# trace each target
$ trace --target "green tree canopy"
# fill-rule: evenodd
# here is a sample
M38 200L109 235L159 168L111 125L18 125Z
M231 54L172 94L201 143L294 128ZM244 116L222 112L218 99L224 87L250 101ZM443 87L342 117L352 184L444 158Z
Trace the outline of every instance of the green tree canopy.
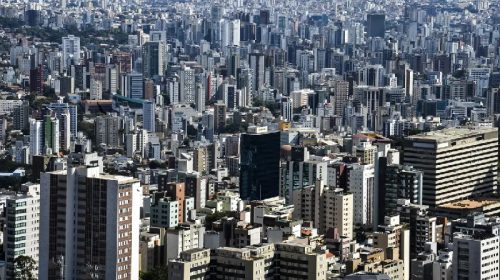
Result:
M14 259L14 267L15 279L18 280L33 280L37 279L36 274L37 276L37 265L35 261L32 257L26 256L21 255Z

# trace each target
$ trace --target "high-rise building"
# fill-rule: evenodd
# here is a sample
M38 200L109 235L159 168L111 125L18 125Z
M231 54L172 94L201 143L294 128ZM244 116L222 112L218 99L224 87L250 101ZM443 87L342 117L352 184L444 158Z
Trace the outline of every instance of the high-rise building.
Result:
M378 219L382 221L385 216L395 214L397 210L397 203L398 199L408 199L413 204L421 205L422 201L423 175L422 171L416 170L411 166L395 164L387 165L387 158L381 158L380 160L378 176L379 184L379 204L380 208L378 214L379 215Z
M180 101L186 103L193 103L193 105L196 101L195 94L196 94L195 87L195 72L194 68L187 67L183 67L183 68L180 72Z
M265 59L264 54L260 53L251 53L249 56L249 63L250 67L253 71L252 82L252 89L256 91L258 91L262 89L265 83Z
M143 128L149 132L153 132L154 133L156 131L155 126L156 119L155 108L156 106L154 102L150 101L145 101L143 104Z
M342 116L344 112L344 108L345 108L348 102L349 96L349 82L345 81L337 81L335 84L335 93L334 98L335 114L338 116Z
M287 203L294 204L294 197L293 193L302 189L302 188L314 185L319 181L324 185L326 185L327 168L328 162L315 158L316 159L309 158L309 154L307 148L301 147L294 147L287 145L283 145L281 148L281 153L282 157L280 165L280 196L286 198Z
M144 44L142 48L143 70L143 74L145 78L151 78L157 76L163 76L164 74L166 63L166 47L165 42L161 41L151 41Z
M268 132L266 128L256 127L249 127L249 132L241 135L241 148L240 153L241 157L240 174L240 198L247 200L259 200L279 195L279 172L280 150L280 132Z
M45 69L43 65L39 65L39 66L31 70L30 71L30 91L35 93L38 94L43 94L44 90L44 69Z
M449 128L407 137L403 155L403 161L405 165L410 165L423 172L423 190L422 203L431 207L476 196L490 195L497 191L498 133L497 128L462 128Z
M385 14L381 13L370 13L368 14L367 15L367 20L366 25L367 35L370 37L379 37L384 38L385 34Z
M325 188L323 191L323 202L319 205L324 213L320 223L323 227L325 232L331 229L335 229L338 231L339 235L352 241L354 237L353 232L354 224L353 215L354 217L353 199L353 194L344 192L344 190L339 188Z
M223 102L218 102L214 104L214 130L216 133L220 133L225 128L226 124L226 106Z
M142 192L139 181L130 177L102 174L102 163L97 156L70 154L67 170L62 170L42 173L40 187L40 252L39 279L138 279L139 271L139 241L140 207L142 203Z
M14 129L19 130L28 131L29 129L30 106L29 102L26 100L20 104L13 108L13 121Z
M109 147L117 147L121 146L123 141L122 137L122 133L120 133L121 127L121 122L122 122L121 118L115 115L106 115L104 116L97 116L95 119L95 130L96 144L98 145L105 144Z
M348 190L353 193L353 199L355 212L354 213L354 223L357 225L373 225L374 220L375 190L375 167L371 164L366 165L354 164L349 165L348 178Z
M185 190L185 183L173 183L169 181L167 176L158 176L158 190L165 193L164 197L169 197L173 200L176 200L178 203L178 212L177 210L178 224L185 222L185 197L186 199Z
M452 270L453 280L472 279L499 279L500 264L498 260L500 237L486 234L478 234L472 235L457 234L453 239L453 263Z
M144 97L143 75L139 73L131 73L126 76L126 87L127 91L126 92L126 96L132 99L143 99Z
M67 68L71 65L76 65L80 64L80 38L73 35L69 35L67 36L62 38L62 64L63 68Z
M103 87L102 83L100 81L96 80L91 80L90 87L90 99L93 100L98 100L102 99Z
M29 118L30 136L30 154L33 155L40 155L45 154L44 149L42 134L42 130L43 122L39 120Z
M164 228L173 228L177 227L179 223L178 214L179 209L179 205L178 201L174 198L169 197L166 192L156 192L152 195L151 208L151 226L155 227Z
M5 204L5 214L4 243L5 260L6 264L5 269L5 275L6 279L15 279L14 261L19 256L24 256L31 257L38 265L39 253L39 237L40 215L40 185L28 183L29 184L22 185L20 193L6 199ZM33 275L37 275L37 271L33 271Z
M77 106L62 102L62 100L57 101L59 102L52 103L47 107L54 112L59 119L61 119L60 116L65 113L69 112L70 120L69 118L71 136L76 138L77 137L78 127L78 121Z

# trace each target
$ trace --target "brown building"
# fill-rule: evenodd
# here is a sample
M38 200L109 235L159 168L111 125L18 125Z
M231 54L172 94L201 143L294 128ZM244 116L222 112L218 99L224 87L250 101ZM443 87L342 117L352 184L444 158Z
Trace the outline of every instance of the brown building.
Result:
M180 224L184 222L184 217L185 217L184 213L185 193L185 183L161 182L159 177L158 187L158 191L162 191L166 193L166 196L178 201L178 223Z

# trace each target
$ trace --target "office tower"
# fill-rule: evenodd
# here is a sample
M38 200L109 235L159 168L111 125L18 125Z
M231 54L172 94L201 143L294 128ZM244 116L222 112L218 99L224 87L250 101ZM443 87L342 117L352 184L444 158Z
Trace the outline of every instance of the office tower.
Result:
M214 104L214 131L217 133L221 133L225 127L226 125L226 105L224 104L220 101L218 101L218 102Z
M52 110L56 115L59 119L62 114L69 112L70 120L69 118L70 124L70 131L71 137L77 137L78 127L77 120L78 122L77 106L75 105L71 105L67 103L63 103L61 99L59 101L55 103L51 103L48 107L48 109Z
M30 92L34 93L39 94L39 95L44 93L44 69L45 69L43 65L39 65L39 66L35 68L30 70Z
M143 106L143 128L149 132L155 132L155 123L156 119L155 108L156 107L154 102L150 101L144 101Z
M157 76L164 76L166 57L166 44L162 41L151 41L144 44L142 48L143 68L143 74L145 78L151 78Z
M42 173L40 186L41 190L40 197L41 208L40 229L40 254L39 279L137 279L139 274L139 214L142 201L142 191L139 181L130 177L118 176L103 174L98 158L84 155L79 163L76 156L68 160L69 165L67 170Z
M493 194L497 189L498 135L498 130L491 128L449 128L407 137L403 155L403 163L423 172L423 192L422 203L431 207L472 197Z
M204 280L209 275L210 267L210 249L191 249L193 250L185 251L180 253L180 257L177 259L170 260L168 264L168 279L186 280L190 280L194 277L199 277Z
M392 164L387 165L387 158L381 158L380 161L378 174L379 178L379 205L380 207L378 216L379 220L383 220L384 216L396 214L397 210L397 201L400 199L408 199L413 204L420 205L422 204L423 180L423 172L415 169L411 166L406 165Z
M334 93L334 97L335 115L340 116L344 115L344 110L348 102L349 98L349 82L345 81L336 81L335 84Z
M192 68L188 67L184 67L180 72L180 101L186 103L195 103L195 70Z
M6 279L15 279L14 263L15 259L20 256L24 256L31 257L38 265L39 253L39 237L40 215L40 185L28 183L21 186L21 191L17 194L6 199L5 204L5 226L3 231L5 260L5 275ZM37 275L36 271L32 274Z
M67 76L61 76L63 77L59 77L56 81L56 85L55 90L56 94L58 94L62 96L70 94L73 94L75 91L75 80L73 77ZM59 83L59 86L57 86L57 83Z
M265 82L265 59L264 54L260 53L251 53L249 56L249 65L253 72L252 79L252 89L256 91L257 91L261 90L264 86Z
M268 198L279 195L279 172L280 150L280 132L268 132L267 128L257 127L250 127L248 133L241 134L241 148L240 153L241 157L240 174L240 197L245 200L259 200Z
M364 165L356 164L352 164L349 166L348 177L348 190L353 193L354 209L356 209L354 216L354 223L357 225L363 225L372 226L374 219L374 207L375 203L374 190L374 179L375 181L374 166L371 164Z
M103 87L102 83L100 81L96 80L91 80L90 85L90 99L93 100L100 100L102 99Z
M122 119L115 115L107 115L103 116L97 116L95 119L95 130L96 144L98 145L105 144L109 147L117 147L121 146L123 141L122 138L122 134L120 131L122 127L121 123Z
M379 37L384 38L385 34L385 14L379 13L370 13L368 14L367 15L367 20L366 25L367 35L370 37Z
M143 75L139 73L131 73L127 75L127 93L126 97L128 97L132 99L143 99L144 97L143 79Z
M498 279L499 276L500 264L498 260L500 236L485 234L476 234L474 235L456 234L453 239L453 263L452 270L453 280L470 279Z
M65 69L69 69L70 64L71 65L79 65L80 63L80 38L73 35L69 35L67 36L62 38L62 67Z

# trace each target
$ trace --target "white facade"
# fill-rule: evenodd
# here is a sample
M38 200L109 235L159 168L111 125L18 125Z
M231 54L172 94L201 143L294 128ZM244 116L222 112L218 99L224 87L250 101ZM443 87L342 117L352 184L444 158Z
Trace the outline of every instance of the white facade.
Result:
M453 271L452 275L454 280L467 279L487 280L490 279L499 279L500 275L499 249L500 237L491 235L477 236L475 237L467 235L458 234L454 236L453 249Z
M5 213L6 222L4 230L4 247L6 266L6 279L13 277L14 261L19 255L31 257L38 265L39 253L39 237L40 215L40 185L36 184L22 186L27 188L25 193L14 196L6 200Z
M73 35L68 35L70 36L64 37L62 39L62 51L63 55L62 60L62 64L63 68L67 68L71 65L71 61L73 61L75 65L81 64L80 63L80 38Z
M181 228L167 231L166 236L166 255L168 259L178 258L181 252L192 249L204 247L204 239L205 227L200 225L188 225Z
M362 225L372 225L374 216L373 217L374 195L374 189L375 171L374 166L370 164L366 165L353 164L349 173L349 189L354 195L353 199L355 212L354 213L354 223Z

